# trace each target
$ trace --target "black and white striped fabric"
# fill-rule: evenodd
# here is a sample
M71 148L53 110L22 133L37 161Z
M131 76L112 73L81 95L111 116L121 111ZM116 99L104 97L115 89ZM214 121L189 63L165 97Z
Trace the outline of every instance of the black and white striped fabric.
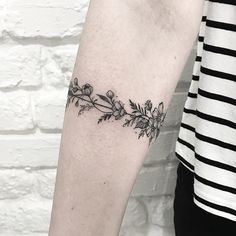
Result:
M236 221L236 0L206 0L205 5L204 12L199 33L197 49L197 54L193 70L193 74L189 91L184 107L180 129L175 151L176 155L183 164L194 173L194 202L200 207L216 215Z

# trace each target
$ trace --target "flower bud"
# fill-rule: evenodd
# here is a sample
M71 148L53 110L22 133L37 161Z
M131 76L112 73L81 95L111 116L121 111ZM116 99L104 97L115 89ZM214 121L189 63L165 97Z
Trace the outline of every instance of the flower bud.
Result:
M159 112L157 108L155 108L152 113L153 116L156 117L159 115Z
M150 110L151 112L152 106L152 102L149 100L148 99L145 103L145 108L146 110Z
M107 90L106 96L109 98L113 98L114 96L114 95L113 91L109 90L108 92Z
M112 108L113 112L113 116L114 115L116 120L120 119L122 117L126 114L126 112L123 106L120 101L116 101L113 106Z
M82 93L85 95L90 96L91 95L93 91L93 87L89 84L88 83L82 86Z
M74 85L78 86L78 78L76 78L78 77L74 78Z

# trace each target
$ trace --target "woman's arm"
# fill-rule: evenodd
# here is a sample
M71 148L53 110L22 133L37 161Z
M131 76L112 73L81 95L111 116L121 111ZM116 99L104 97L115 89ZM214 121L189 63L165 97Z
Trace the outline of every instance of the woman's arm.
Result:
M138 173L149 148L149 142L154 142L158 134L171 98L194 42L198 31L201 18L203 0L193 0L92 0L90 5L70 86L62 136L50 230L49 236L117 236L118 234L129 196Z

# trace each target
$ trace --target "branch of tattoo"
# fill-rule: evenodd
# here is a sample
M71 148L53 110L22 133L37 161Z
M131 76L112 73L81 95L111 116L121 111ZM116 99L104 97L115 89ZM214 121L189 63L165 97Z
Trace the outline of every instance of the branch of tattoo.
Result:
M98 96L96 98L92 96L93 94L93 87L87 83L80 87L78 83L78 78L74 78L70 83L69 88L66 106L66 109L70 103L74 103L79 109L78 115L82 115L84 111L88 111L91 109L96 109L103 114L98 120L98 124L104 121L108 120L113 117L115 120L119 120L125 118L125 123L124 121L123 127L132 127L139 130L138 139L145 136L149 138L149 145L155 140L156 140L160 132L160 129L163 124L166 114L162 111L164 111L164 105L161 101L158 106L154 108L151 101L148 99L142 107L139 103L135 103L129 99L130 107L133 111L129 114L124 107L124 105L111 90L107 91L106 95L96 94Z

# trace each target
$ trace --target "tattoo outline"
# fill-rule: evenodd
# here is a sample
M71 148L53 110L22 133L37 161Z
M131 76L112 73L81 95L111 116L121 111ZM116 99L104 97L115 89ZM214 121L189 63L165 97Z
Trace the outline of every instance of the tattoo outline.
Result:
M70 103L74 103L76 107L80 107L79 108L78 116L91 109L96 109L104 114L98 119L98 124L102 122L102 121L106 121L113 117L116 120L120 120L124 117L129 116L129 119L126 118L123 127L130 127L134 126L133 129L139 129L138 139L145 136L149 138L149 146L152 141L156 140L160 132L160 129L163 124L166 114L164 111L164 105L161 101L157 107L153 107L151 100L147 100L142 107L139 103L135 103L129 99L130 107L133 111L130 113L128 113L125 108L123 103L119 100L117 98L112 90L108 90L105 96L100 94L96 94L98 98L92 97L92 95L94 90L92 86L87 83L80 87L78 83L78 78L73 78L70 82L67 99L66 108L68 107ZM100 101L97 100L100 99Z

